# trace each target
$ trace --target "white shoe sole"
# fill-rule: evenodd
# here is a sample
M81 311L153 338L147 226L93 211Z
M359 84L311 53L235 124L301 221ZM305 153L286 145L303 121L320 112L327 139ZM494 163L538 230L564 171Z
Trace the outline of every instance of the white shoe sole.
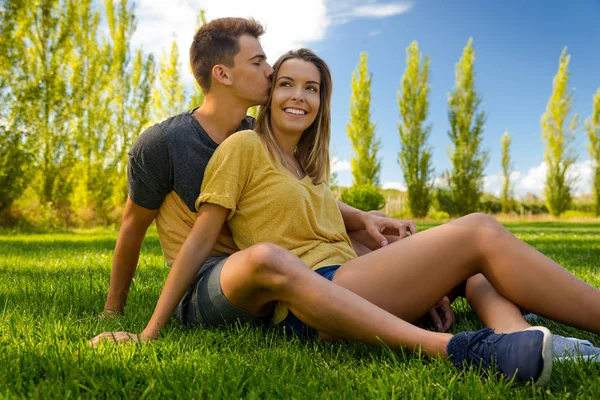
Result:
M524 331L535 330L542 332L544 336L542 348L543 368L539 378L535 381L535 385L544 385L549 382L552 371L552 368L554 356L554 351L553 336L551 332L546 328L541 326L535 326L530 328L525 329Z

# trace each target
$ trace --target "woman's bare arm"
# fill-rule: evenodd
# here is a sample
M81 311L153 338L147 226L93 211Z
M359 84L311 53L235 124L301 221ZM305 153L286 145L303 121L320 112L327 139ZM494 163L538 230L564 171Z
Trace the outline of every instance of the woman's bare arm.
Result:
M194 226L180 250L168 276L153 314L147 326L142 333L142 338L157 338L160 329L165 326L175 308L193 281L201 267L208 257L218 237L229 210L215 204L205 203L200 207Z
M177 305L193 281L201 267L208 257L216 241L227 216L229 210L220 206L204 202L198 211L198 215L191 232L182 246L167 278L154 312L149 322L141 335L141 340L156 339L161 328L165 326ZM136 335L124 332L107 332L94 337L89 345L93 346L105 339L116 341L137 341Z

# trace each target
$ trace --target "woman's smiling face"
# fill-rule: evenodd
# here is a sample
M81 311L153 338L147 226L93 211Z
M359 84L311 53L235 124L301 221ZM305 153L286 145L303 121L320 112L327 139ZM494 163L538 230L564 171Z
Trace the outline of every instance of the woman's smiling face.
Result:
M277 132L304 132L314 121L318 114L320 105L320 73L316 66L300 59L289 59L282 64L273 83L274 87L272 95L271 108L271 125Z

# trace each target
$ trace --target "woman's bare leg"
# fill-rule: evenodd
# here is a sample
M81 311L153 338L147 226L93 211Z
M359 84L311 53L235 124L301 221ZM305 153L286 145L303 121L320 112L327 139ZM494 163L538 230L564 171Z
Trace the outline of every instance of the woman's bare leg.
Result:
M406 347L411 350L420 349L429 355L446 357L446 346L452 335L443 333L431 332L417 327L395 316L346 289L334 284L317 274L291 253L271 244L261 244L236 253L229 257L223 267L220 280L224 295L234 305L253 313L263 313L272 308L275 301L283 301L293 313L305 323L320 331L330 333L322 335L327 338L336 337L357 340L370 344L379 345L384 343L392 348Z
M540 315L589 331L600 332L600 292L574 276L559 265L514 236L492 217L484 214L472 214L447 224L424 231L353 260L340 267L333 280L337 284L347 288L384 309L408 321L413 321L433 307L441 298L456 286L479 273L483 274L497 292L512 302Z
M523 318L519 307L498 293L482 274L477 274L467 280L464 284L460 285L460 294L453 291L446 295L451 296L451 302L458 295L464 296L475 313L486 327L494 328L496 332L507 333L521 331L532 326ZM368 232L364 230L347 232L350 238L354 249L358 256L362 256L374 250L381 248L381 245L374 240ZM386 238L390 244L399 240L399 236L393 236L387 235ZM425 319L429 318L427 313L421 317Z

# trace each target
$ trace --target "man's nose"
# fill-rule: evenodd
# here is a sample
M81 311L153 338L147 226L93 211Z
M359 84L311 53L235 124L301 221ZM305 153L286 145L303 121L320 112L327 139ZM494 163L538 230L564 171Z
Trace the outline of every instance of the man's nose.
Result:
M270 64L267 63L266 66L267 64L266 74L267 78L271 79L274 77L272 76L274 71Z

